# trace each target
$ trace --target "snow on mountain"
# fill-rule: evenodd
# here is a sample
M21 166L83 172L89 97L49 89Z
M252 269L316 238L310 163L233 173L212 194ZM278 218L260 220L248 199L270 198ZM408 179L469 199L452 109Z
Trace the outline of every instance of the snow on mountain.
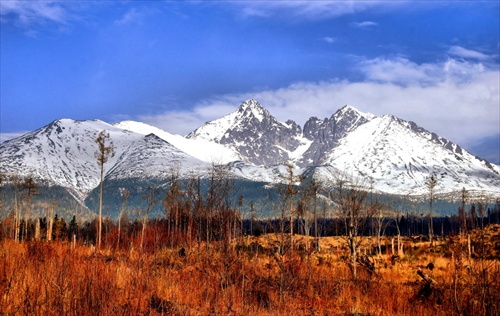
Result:
M113 143L114 153L105 165L106 170L113 166L118 158L129 143L144 136L116 128L109 124L98 120L92 121L77 121L69 119L59 119L44 127L19 137L0 144L0 171L8 174L31 175L41 181L59 185L70 188L79 200L83 200L86 194L99 184L100 174L99 167L95 155L97 148L96 140L99 133L103 130L107 130Z
M440 181L437 189L443 193L464 188L497 192L500 185L500 167L474 156L455 144L410 122L399 119L389 115L378 117L369 113L364 113L351 106L347 105L335 112L330 118L320 119L313 117L306 122L303 130L294 122L279 122L255 100L248 100L241 105L238 110L220 119L208 122L187 136L192 139L206 139L230 146L242 156L245 163L241 162L232 165L236 174L249 179L275 179L269 182L280 181L275 169L267 167L292 161L302 168L316 166L313 171L326 181L332 182L337 171L347 172L353 176L373 179L375 189L383 192L399 194L422 194L426 191L424 183L429 174L436 173Z
M97 150L96 138L102 130L106 130L110 136L109 140L113 147L113 153L105 164L105 176L114 179L119 179L135 177L159 177L169 174L171 168L179 169L184 174L193 171L207 170L211 165L180 150L168 142L153 135L146 135L127 130L98 120L92 121L77 121L69 119L59 119L44 127L15 139L0 144L0 172L25 176L32 175L37 181L51 185L59 185L68 189L79 201L83 201L89 192L99 185L100 179L100 171L95 154ZM213 147L223 147L217 144Z
M149 134L144 137L131 142L127 149L118 158L112 169L107 174L107 179L147 178L154 177L164 179L168 178L173 172L186 176L192 172L204 173L210 166L210 164L195 158L185 153L166 141L154 134Z
M210 163L221 163L223 164L242 159L235 151L227 147L206 139L188 139L180 135L172 134L153 126L144 123L132 121L123 121L113 125L116 127L144 135L153 134L168 142L185 153L200 160Z
M298 161L299 165L304 167L323 164L324 154L338 145L339 140L363 124L374 118L374 115L360 112L352 106L346 105L337 111L329 118L322 120L315 117L310 118L304 125L304 137L312 142L302 156Z
M251 99L241 104L237 111L231 113L221 118L206 123L194 131L187 135L187 138L192 139L204 139L216 142L222 142L225 137L225 135L227 140L227 132L233 130L237 130L241 128L242 123L245 123L245 125L252 124L255 122L262 123L265 118L271 117L270 113L256 101ZM283 124L279 122L275 122L278 124Z
M253 181L263 182L278 183L285 181L288 171L286 166L282 164L276 165L263 166L255 165L241 161L236 161L226 165L226 170L232 175L237 178L241 178ZM298 168L294 168L295 175L299 175L302 171Z
M302 132L300 126L293 121L281 122L272 116L264 107L254 100L247 100L234 112L214 121L208 122L186 136L187 138L196 140L203 139L216 142L231 148L238 153L247 162L257 165L272 165L287 162L294 156L299 156L297 152L305 151L304 146L308 145L309 141L302 137Z
M389 115L375 117L361 125L340 139L338 145L327 152L322 161L348 173L368 179L373 179L375 188L386 193L417 195L426 193L425 179L434 172L439 178L437 190L441 192L457 191L463 188L469 189L494 190L500 188L500 177L498 168L470 154L456 145L421 128L415 128L414 123L404 121Z
M0 172L11 174L30 175L45 183L60 185L69 189L81 202L100 182L100 173L95 154L97 147L95 141L99 132L105 130L109 132L115 153L105 165L106 179L149 178L162 178L168 176L172 168L177 169L183 176L194 172L199 175L205 175L212 162L221 163L234 177L263 182L281 182L286 171L285 162L295 162L299 168L296 173L312 174L325 182L332 183L340 172L373 180L374 189L382 192L408 195L417 195L426 193L424 182L431 173L438 175L438 192L443 193L465 189L493 192L500 196L500 166L492 164L471 154L457 145L410 122L388 115L378 117L368 113L363 113L351 106L344 106L329 118L321 119L314 117L308 120L303 129L293 121L280 122L255 100L247 100L234 112L219 119L206 123L191 133L185 138L139 122L127 121L113 125L100 121L76 121L68 119L61 119L30 133L0 144Z

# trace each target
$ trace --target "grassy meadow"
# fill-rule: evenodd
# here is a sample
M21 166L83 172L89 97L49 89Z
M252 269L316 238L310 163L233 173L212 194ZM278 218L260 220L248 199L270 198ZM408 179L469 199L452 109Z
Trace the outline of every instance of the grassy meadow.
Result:
M470 237L454 236L435 241L433 246L419 238L401 238L402 252L393 254L393 238L386 237L381 241L383 253L377 254L377 242L375 237L362 237L356 279L352 277L346 240L341 237L322 237L317 245L313 238L295 235L292 249L289 235L271 234L233 238L230 242L215 241L210 243L197 242L181 247L168 247L142 248L132 242L121 249L105 246L99 250L81 243L36 241L18 242L8 239L0 240L0 315L420 315L500 315L500 225L489 225L483 230L472 231ZM147 241L155 237L149 229L146 233Z

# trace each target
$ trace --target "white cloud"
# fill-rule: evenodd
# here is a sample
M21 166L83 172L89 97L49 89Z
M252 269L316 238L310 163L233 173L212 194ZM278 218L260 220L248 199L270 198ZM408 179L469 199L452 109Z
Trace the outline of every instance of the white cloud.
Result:
M355 22L351 24L355 26L355 27L364 28L368 28L373 26L377 26L378 24L378 23L371 21L364 21L362 22Z
M449 49L448 53L451 55L467 59L473 59L485 61L491 59L491 56L485 54L477 51L467 49L460 46L453 46Z
M323 40L328 43L331 44L335 42L336 42L337 39L333 37L324 37Z
M122 25L132 23L138 21L142 18L142 14L138 12L135 8L131 8L119 19L115 21L115 25L116 24Z
M293 119L302 126L309 117L314 116L321 118L329 117L339 108L347 104L353 105L362 111L378 115L391 114L406 120L412 121L425 128L465 147L483 137L500 133L500 123L499 70L487 68L481 64L459 61L451 59L444 62L432 64L417 64L402 58L389 59L377 58L359 63L358 69L366 79L356 82L337 80L318 82L301 82L279 89L224 95L200 102L193 109L179 112L171 111L158 116L144 116L139 119L171 132L186 134L207 121L215 119L234 111L244 101L251 98L256 99L276 117L281 120Z
M224 100L218 100L214 99L209 101L198 104L192 110L168 111L158 115L143 115L138 117L138 120L143 122L160 128L171 133L185 135L192 131L206 122L219 118L236 110L236 109L239 104L238 102L232 104Z
M398 1L394 2L380 1L231 1L229 3L238 8L242 8L241 13L245 16L270 17L279 15L281 16L285 15L309 19L320 19L336 17L363 11L376 7L393 7L398 6L403 3Z
M0 1L0 9L2 20L2 22L14 21L14 22L26 27L32 24L41 23L48 21L59 23L66 23L68 18L68 11L63 7L63 2L54 1L33 0L35 1Z
M118 25L122 25L141 22L148 14L150 14L155 10L145 9L138 10L135 8L130 8L124 15L119 19L114 21L114 23Z
M413 85L430 86L439 84L448 81L452 81L457 83L474 81L475 76L482 74L485 70L485 66L481 63L474 63L452 59L446 61L441 63L430 63L418 64L405 58L398 57L393 59L381 58L377 58L360 62L357 69L362 72L368 80L373 81L391 83L402 85Z

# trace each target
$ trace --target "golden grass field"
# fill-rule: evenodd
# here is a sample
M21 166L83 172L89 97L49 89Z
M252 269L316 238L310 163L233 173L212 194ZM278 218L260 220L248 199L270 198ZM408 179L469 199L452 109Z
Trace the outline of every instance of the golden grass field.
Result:
M467 238L456 236L437 241L433 247L416 239L404 238L404 253L397 257L392 256L391 238L385 238L382 242L386 251L381 255L372 253L377 241L374 237L363 237L360 256L365 253L375 267L374 273L359 265L358 276L354 281L348 264L346 242L342 237L325 237L320 240L320 252L311 247L312 239L294 235L294 250L288 249L284 256L276 252L282 236L271 234L255 237L240 237L228 245L215 242L209 245L198 243L182 248L158 247L154 250L142 251L136 247L118 251L107 247L98 251L82 244L43 241L18 243L8 239L0 240L0 315L282 315L500 315L500 225L491 225L484 230L471 232L471 252L469 257ZM430 284L416 273L419 269L434 280Z

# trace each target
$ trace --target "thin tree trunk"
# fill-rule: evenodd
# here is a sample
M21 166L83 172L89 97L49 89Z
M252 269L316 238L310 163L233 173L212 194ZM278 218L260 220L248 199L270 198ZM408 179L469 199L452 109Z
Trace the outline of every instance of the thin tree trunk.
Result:
M101 249L102 229L102 212L103 192L103 171L104 169L102 165L101 166L100 183L100 187L99 206L99 217L98 236L98 247L99 251Z

